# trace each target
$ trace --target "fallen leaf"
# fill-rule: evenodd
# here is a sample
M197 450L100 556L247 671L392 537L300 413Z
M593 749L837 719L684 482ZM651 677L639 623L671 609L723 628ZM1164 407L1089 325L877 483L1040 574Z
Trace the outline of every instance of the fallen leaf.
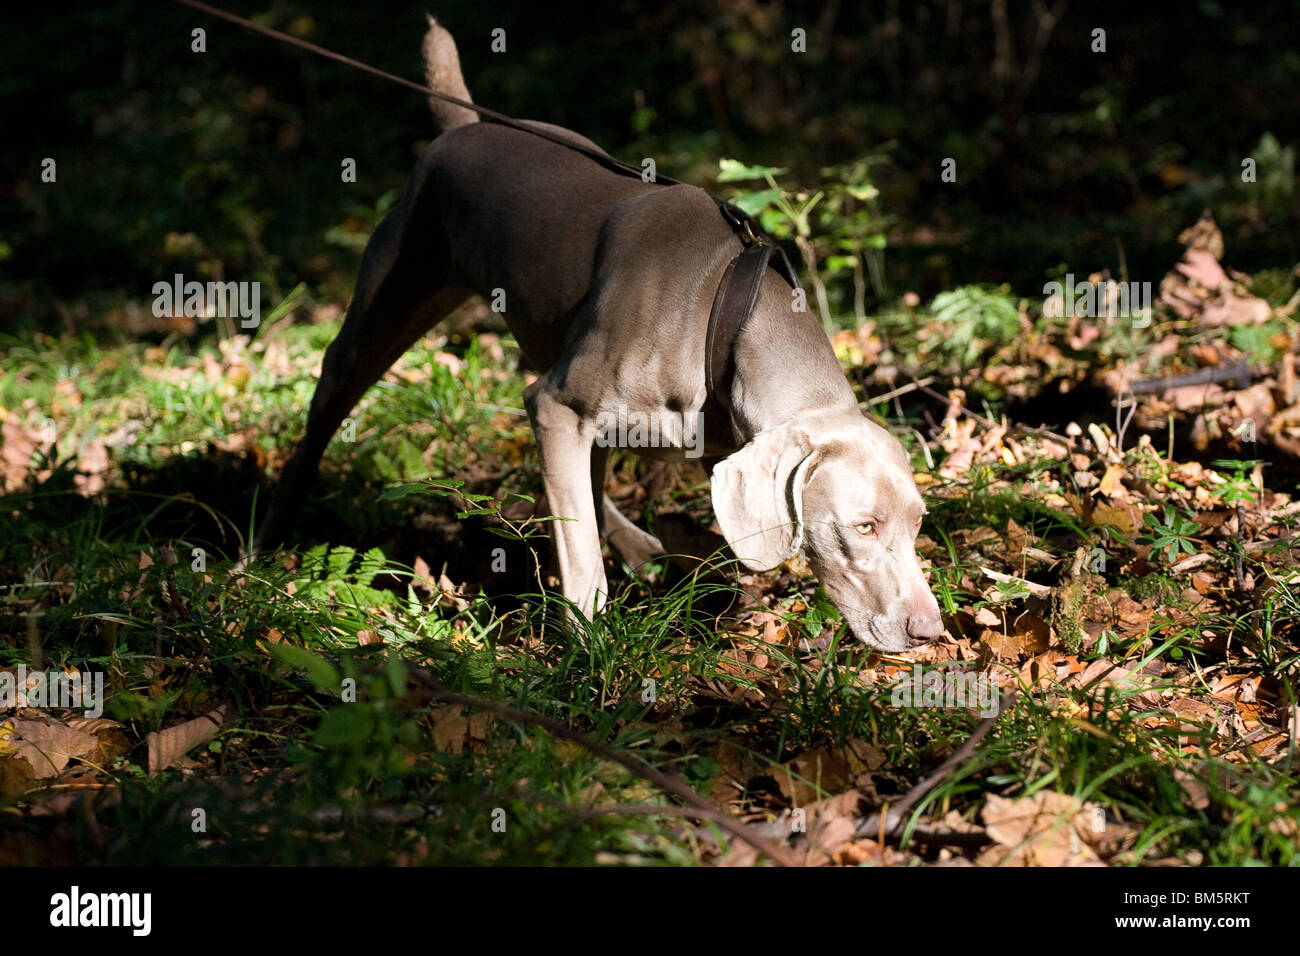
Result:
M438 750L453 754L461 754L468 747L471 751L481 749L487 738L487 731L493 716L485 712L478 712L466 717L462 704L448 704L434 710L431 714L433 743Z
M148 771L150 775L155 775L172 766L190 749L215 737L223 724L235 717L236 711L232 704L226 703L197 718L147 735L148 759Z
M847 762L841 757L831 754L824 748L816 748L794 758L786 764L784 770L775 770L774 775L781 791L794 807L800 807L814 800L819 790L834 793L849 786L854 775Z
M83 756L94 750L97 742L95 736L73 728L53 719L38 720L16 719L6 725L12 730L5 745L11 759L18 758L26 760L31 766L37 779L44 779L56 776L65 768L71 759Z
M988 835L997 844L981 853L977 861L981 865L1063 866L1100 865L1100 860L1079 831L1095 827L1098 811L1073 797L1053 791L1043 790L1028 798L1012 799L993 794L989 796L981 814Z
M1126 473L1123 464L1114 463L1109 465L1100 481L1099 488L1100 492L1110 498L1118 498L1127 495L1127 490L1123 484L1123 479Z

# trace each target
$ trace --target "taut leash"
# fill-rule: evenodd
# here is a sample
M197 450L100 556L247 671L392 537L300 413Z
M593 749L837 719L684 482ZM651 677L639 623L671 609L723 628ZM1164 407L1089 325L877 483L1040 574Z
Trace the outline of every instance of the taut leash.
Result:
M736 337L756 305L762 278L770 264L794 290L799 288L797 276L785 252L769 236L754 217L738 207L707 192L745 248L727 267L711 311L706 338L706 384L710 407L730 423L734 435L740 432L730 406L729 394L734 370L732 350ZM569 141L543 130L525 124L509 116L387 72L305 40L265 26L197 0L173 0L175 2L312 53L355 68L423 94L474 112L484 119L544 139L585 156L618 173L643 178L641 168L619 160L602 151ZM675 179L655 174L654 183L665 185L687 185Z
M583 155L616 172L641 178L644 172L641 168L619 160L602 151L563 139L544 130L529 126L501 112L470 102L396 75L302 39L252 21L198 0L172 0L178 4L191 8L277 40L379 77L409 89L474 112L486 120L541 138ZM773 241L752 216L730 203L710 195L731 227L747 247ZM775 266L792 287L797 287L797 277L782 251ZM653 182L665 185L687 185L678 180L657 173Z

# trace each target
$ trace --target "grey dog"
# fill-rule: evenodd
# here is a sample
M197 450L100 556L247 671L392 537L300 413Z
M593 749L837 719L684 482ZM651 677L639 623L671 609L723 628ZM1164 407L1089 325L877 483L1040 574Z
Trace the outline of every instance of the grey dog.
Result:
M473 293L504 300L507 322L527 359L541 375L525 392L550 514L560 516L552 528L563 594L585 615L601 609L608 588L601 549L603 535L634 568L664 550L660 542L622 515L604 492L608 452L599 424L615 414L671 422L693 422L706 410L706 334L713 299L728 265L744 246L711 197L697 187L648 183L612 170L562 143L600 152L592 141L549 123L524 123L544 135L480 120L472 110L429 98L439 134L423 154L399 203L370 239L344 325L325 355L305 435L284 470L253 550L261 552L287 535L333 433L365 393L409 347ZM753 311L736 334L731 352L734 371L722 401L732 421L705 417L702 452L711 469L711 497L719 525L736 557L753 571L771 569L801 550L858 639L883 650L907 650L942 634L941 616L914 548L924 509L903 447L887 431L863 416L823 330L809 311L796 308L789 286L771 269L761 280ZM429 88L471 103L452 36L431 19L423 51ZM657 457L684 456L690 435L666 425L659 447L637 450Z

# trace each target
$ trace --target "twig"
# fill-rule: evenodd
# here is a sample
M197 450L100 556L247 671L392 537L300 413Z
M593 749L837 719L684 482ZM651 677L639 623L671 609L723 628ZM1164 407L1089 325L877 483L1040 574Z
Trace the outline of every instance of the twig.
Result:
M177 559L173 549L170 544L163 544L160 549L160 556L163 562L164 583L163 587L164 595L172 611L181 622L188 619L189 611L177 585L175 570Z
M1242 505L1239 501L1236 505L1236 526L1234 536L1237 547L1234 551L1234 576L1238 592L1244 594L1247 590L1245 583L1245 574L1243 564L1244 545L1243 538L1243 532L1245 520L1245 513Z
M721 810L682 806L675 804L655 805L649 804L637 805L623 804L601 807L579 807L555 801L547 801L547 805L581 819L598 819L604 817L663 816L712 821L730 830L726 821L735 822L735 818ZM765 841L764 829L775 834L783 834L789 824L778 821L757 826L741 824L756 840ZM709 831L691 827L687 831L700 836L707 833L709 837L714 837ZM802 865L797 862L790 865Z
M24 615L26 626L26 651L27 659L33 670L43 670L45 664L41 637L40 618L44 616L42 612L32 612Z
M500 702L455 691L447 687L426 671L410 667L410 673L435 698L492 712L516 722L540 727L552 736L573 742L605 759L612 761L691 805L703 817L713 821L735 838L745 843L782 866L800 866L798 858L786 848L756 836L732 816L719 810L683 782L668 775L637 758L621 753L613 748L589 738L558 721L512 707Z
M1196 568L1208 563L1213 560L1213 555L1206 553L1198 553L1183 559L1170 566L1170 572L1173 574L1180 574ZM1239 554L1236 560L1240 561Z
M886 807L886 813L874 813L857 826L855 833L856 838L894 836L902 825L903 819L913 806L955 771L973 752L980 742L992 729L1000 715L1011 708L1018 697L1018 691L1012 691L1001 698L998 714L984 719L963 745L946 760L932 773L916 785L895 805Z
M884 403L928 385L934 381L934 377L930 376L918 381L914 380L907 384L894 389L880 396L859 403L859 408L866 409Z
M1069 446L1073 444L1073 439L1045 428L1028 426L1022 423L1013 423L1013 427L1018 431L1053 439ZM905 369L903 373L907 374L919 391L947 405L949 401L948 397L937 391L928 387L909 370ZM1000 427L1000 423L981 415L963 404L959 406L963 414L989 427ZM931 377L924 381L934 381Z
M1129 411L1127 416L1122 416L1122 411L1125 406L1123 389L1116 397L1116 428L1115 449L1119 460L1123 460L1123 450L1124 436L1136 413L1138 404L1133 398L1131 389L1128 389L1130 400L1127 406Z
M1300 535L1292 534L1266 539L1258 539L1244 544L1244 552L1250 555L1262 553L1275 545L1285 543L1291 548L1300 547Z
M1232 365L1215 367L1181 375L1152 378L1134 382L1128 385L1128 391L1134 394L1147 394L1160 392L1177 387L1214 384L1231 381L1242 381L1247 384L1256 376L1256 372L1248 363L1243 362Z
M1012 583L1022 586L1027 589L1032 596L1039 598L1048 598L1052 593L1052 587L1000 572L981 566L981 572L986 576L1000 583Z
M1041 69L1043 54L1056 27L1069 5L1069 0L1057 0L1050 10L1039 0L1034 0L1033 7L1038 21L1037 30L1030 48L1014 101L1018 111L1037 79Z
M910 839L922 843L939 846L982 847L994 842L985 832L979 831L966 832L923 825L918 825L910 832Z

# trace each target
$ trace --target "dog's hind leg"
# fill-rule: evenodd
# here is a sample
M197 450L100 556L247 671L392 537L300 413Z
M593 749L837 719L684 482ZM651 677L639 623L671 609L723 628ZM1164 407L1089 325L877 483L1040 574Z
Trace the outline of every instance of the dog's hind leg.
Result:
M292 530L305 497L317 475L320 461L335 431L365 393L408 348L471 294L467 290L443 286L438 271L438 251L403 235L410 211L406 203L382 222L366 248L355 294L341 330L325 353L319 381L311 403L306 432L282 472L267 513L260 524L252 550L254 555L282 543Z
M609 449L598 444L593 447L591 465L591 482L593 499L597 504L597 516L600 536L606 540L633 571L645 575L645 565L653 559L664 554L663 546L658 539L639 528L620 511L604 490Z
M645 566L651 561L666 554L664 546L658 538L640 528L622 513L608 495L602 495L603 500L602 515L602 533L627 565L639 574L649 578Z

